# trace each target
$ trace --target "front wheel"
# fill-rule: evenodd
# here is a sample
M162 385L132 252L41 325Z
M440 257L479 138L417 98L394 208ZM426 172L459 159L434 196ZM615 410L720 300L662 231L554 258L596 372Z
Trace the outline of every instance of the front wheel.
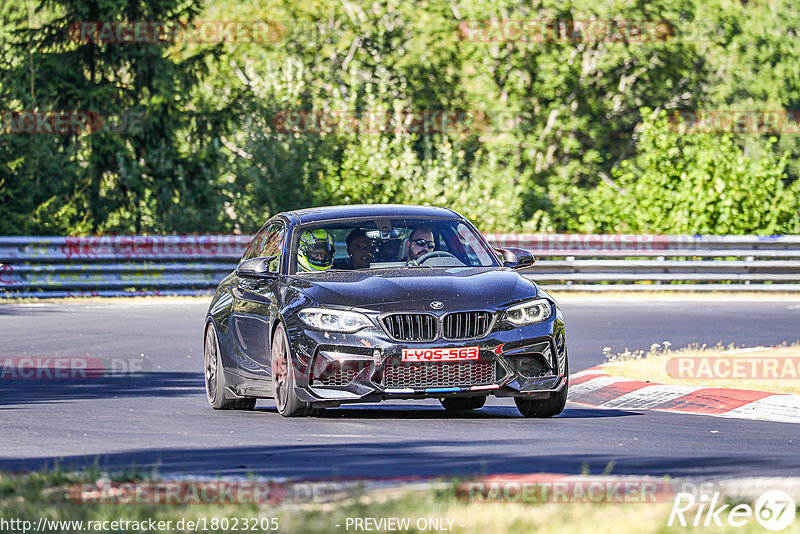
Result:
M280 323L274 333L271 351L271 360L274 396L277 409L280 414L285 417L297 417L310 415L312 411L310 403L300 401L295 392L295 373L290 354L288 337L284 325Z
M255 398L247 397L232 399L226 399L225 394L226 385L224 369L221 358L214 323L209 323L206 332L204 346L204 356L205 386L208 402L215 409L252 410L257 402Z
M569 376L568 361L565 361L565 384L561 391L551 395L549 399L527 399L523 397L515 397L514 400L519 411L524 417L533 418L544 418L556 416L562 412L565 406L567 399L569 380Z

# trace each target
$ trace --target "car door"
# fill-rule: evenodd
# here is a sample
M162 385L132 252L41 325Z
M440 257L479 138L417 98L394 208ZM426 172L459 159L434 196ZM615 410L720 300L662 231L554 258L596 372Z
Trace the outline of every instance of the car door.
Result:
M269 272L260 277L238 276L232 291L234 300L231 324L238 355L237 368L243 377L253 379L271 378L270 359L270 328L279 306L278 300L279 296L278 289L281 258L286 234L286 225L281 221L276 221L266 226L256 237L242 260L274 256L274 260L269 263Z

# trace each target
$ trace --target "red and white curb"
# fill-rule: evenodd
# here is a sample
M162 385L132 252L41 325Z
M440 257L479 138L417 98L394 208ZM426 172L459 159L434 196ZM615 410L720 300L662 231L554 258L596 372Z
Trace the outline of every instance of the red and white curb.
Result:
M800 395L788 394L775 394L766 392L734 389L676 385L665 385L611 376L606 373L601 365L570 375L568 402L600 408L638 410L651 410L680 413L688 413L747 419L792 423L800 423Z

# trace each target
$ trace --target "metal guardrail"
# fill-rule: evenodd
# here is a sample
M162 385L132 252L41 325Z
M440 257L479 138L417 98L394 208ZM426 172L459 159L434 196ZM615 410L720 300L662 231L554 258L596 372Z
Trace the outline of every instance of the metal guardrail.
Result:
M526 275L552 290L629 291L655 290L728 291L800 291L800 236L630 235L530 234L490 235L492 245L530 249L539 259L534 267L525 271Z
M0 297L136 296L143 295L192 295L208 293L234 268L251 236L211 236L114 236L92 237L0 237Z
M486 236L494 247L513 247L531 250L537 258L536 265L523 271L524 275L553 290L571 289L596 291L691 290L800 291L800 236L672 236L638 235L490 234ZM0 297L134 296L139 295L186 295L207 294L234 268L249 240L249 236L211 236L16 237L0 237Z

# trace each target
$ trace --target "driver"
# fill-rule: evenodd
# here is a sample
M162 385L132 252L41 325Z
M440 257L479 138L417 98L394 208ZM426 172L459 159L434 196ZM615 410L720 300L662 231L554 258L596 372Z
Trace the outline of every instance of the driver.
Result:
M409 265L418 265L416 260L422 256L434 250L435 246L432 229L430 226L418 226L411 234L407 243L407 256Z
M300 237L298 247L297 264L299 270L309 272L317 272L329 270L333 263L334 253L334 243L333 238L325 229L305 230Z

